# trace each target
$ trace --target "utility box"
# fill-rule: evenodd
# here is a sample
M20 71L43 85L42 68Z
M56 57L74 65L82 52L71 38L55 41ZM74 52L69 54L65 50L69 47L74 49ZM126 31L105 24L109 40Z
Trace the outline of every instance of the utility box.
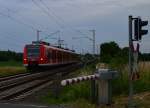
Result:
M98 92L97 95L98 104L104 104L108 105L112 103L112 83L111 83L113 79L117 78L118 77L118 73L117 71L113 71L109 69L99 69L96 71L96 75L97 74L99 75L99 79L97 81L96 85L98 89L97 92Z

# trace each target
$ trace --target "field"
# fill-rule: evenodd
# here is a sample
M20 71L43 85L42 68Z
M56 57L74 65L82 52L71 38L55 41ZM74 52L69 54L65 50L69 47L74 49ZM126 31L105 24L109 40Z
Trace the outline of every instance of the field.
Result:
M11 61L7 61L9 62L0 62L0 77L8 76L18 74L27 72L26 71L24 67L23 67L21 62Z

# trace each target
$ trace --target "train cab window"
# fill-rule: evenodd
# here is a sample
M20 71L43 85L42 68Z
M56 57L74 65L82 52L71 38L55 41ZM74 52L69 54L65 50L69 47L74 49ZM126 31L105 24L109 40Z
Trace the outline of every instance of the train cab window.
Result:
M38 46L34 46L30 47L27 47L27 53L28 57L38 57L40 53L40 47Z

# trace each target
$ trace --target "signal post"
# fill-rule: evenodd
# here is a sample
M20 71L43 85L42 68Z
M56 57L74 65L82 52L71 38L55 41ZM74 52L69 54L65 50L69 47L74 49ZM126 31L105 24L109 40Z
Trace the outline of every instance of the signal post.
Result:
M148 25L148 21L141 21L143 20L139 17L134 18L131 16L129 16L129 93L128 108L135 108L135 106L133 100L133 80L135 80L139 79L140 75L139 77L138 61L139 50L140 44L139 44L142 38L142 36L147 34L148 32L148 30L145 30L141 28L143 27L147 25ZM134 28L134 32L133 34L133 29L131 28ZM134 27L133 25L134 22Z

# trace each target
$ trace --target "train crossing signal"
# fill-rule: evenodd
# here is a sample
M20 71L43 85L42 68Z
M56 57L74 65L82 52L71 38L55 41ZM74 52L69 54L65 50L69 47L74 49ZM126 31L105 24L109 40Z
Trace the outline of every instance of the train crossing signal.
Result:
M134 39L137 41L142 39L142 35L146 35L148 32L148 30L145 30L141 28L148 25L148 21L142 21L141 18L136 18L134 22Z
M148 21L142 21L140 17L136 17L134 18L131 16L129 16L129 95L128 108L135 108L135 106L133 100L133 80L135 80L139 79L139 72L138 65L139 49L140 45L139 42L142 38L142 36L147 34L148 32L148 30L143 29L143 27L148 25ZM134 22L134 37L133 34L133 20Z

